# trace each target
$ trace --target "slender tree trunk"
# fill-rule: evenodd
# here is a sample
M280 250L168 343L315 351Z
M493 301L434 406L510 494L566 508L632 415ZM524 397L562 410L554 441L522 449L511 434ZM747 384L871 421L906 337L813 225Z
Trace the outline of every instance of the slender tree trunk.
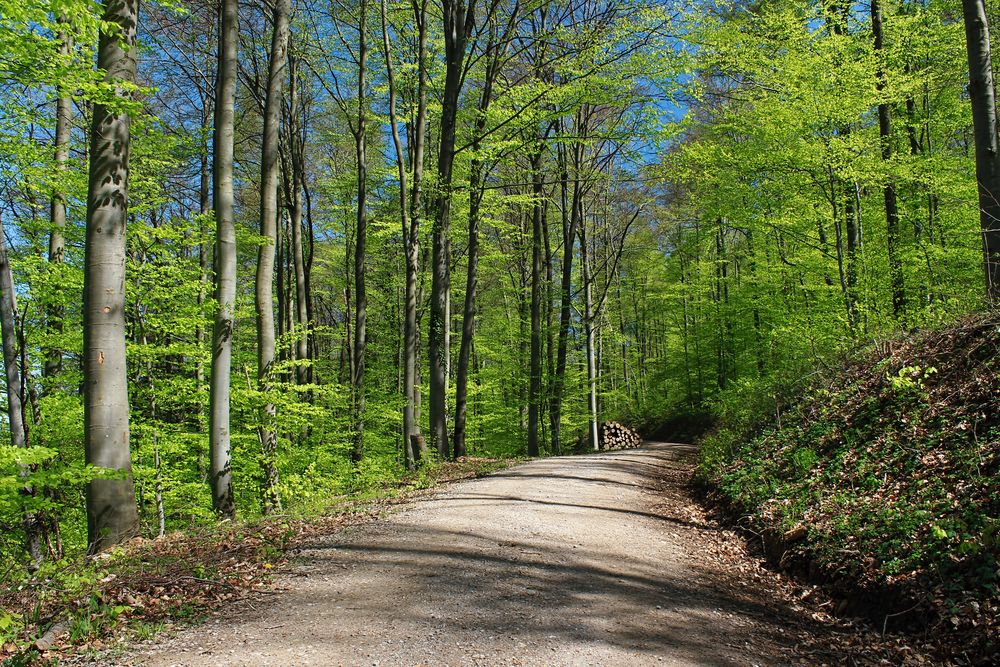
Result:
M216 310L213 331L210 383L210 482L214 510L221 519L235 518L235 503L232 487L230 409L231 368L236 294L236 248L233 177L234 131L234 109L237 72L238 26L237 0L221 0L213 148L213 205L216 223L216 234L214 258Z
M309 358L310 321L308 304L306 264L303 239L303 195L304 169L303 140L301 136L303 129L299 125L299 113L297 59L289 55L290 104L289 123L289 149L292 172L292 182L290 203L291 211L290 222L295 281L295 321L297 329L295 344L298 363L295 370L296 384L303 385L309 382L309 368L305 363Z
M277 208L278 222L277 228L278 236L276 246L276 257L275 286L277 294L276 304L277 310L276 326L278 340L284 340L289 330L287 326L290 320L288 312L288 292L286 284L288 257L288 239L289 235L288 226L288 215L283 215L280 204ZM289 349L276 350L278 361L285 361L294 358ZM281 168L282 175L287 171L282 163Z
M848 219L852 213L843 206L845 202L840 200L839 192L841 193L840 181L830 169L830 184L832 219L835 235L835 249L839 280L841 292L849 325L853 331L856 320L856 310L848 277L844 238L844 228L841 218L843 212L843 218ZM821 242L825 248L825 235L821 225L820 230ZM827 285L832 285L832 281L828 281Z
M353 303L351 283L351 259L353 255L353 239L349 237L346 228L345 230L346 246L344 274L346 285L344 291L344 300L345 304L344 319L345 336L343 342L343 351L342 356L346 361L346 367L347 373L343 383L350 385L355 375L354 369L353 330ZM345 219L345 228L349 223ZM353 409L353 398L352 400L352 411Z
M544 287L543 295L544 313L545 377L543 388L545 395L542 406L547 411L548 425L552 424L550 411L552 403L552 390L555 367L555 336L553 298L554 272L549 219L548 219L551 194L546 197L542 223L543 237ZM542 419L543 441L547 439L551 442L551 435L545 433L546 420ZM549 451L553 454L559 454L554 446Z
M981 227L983 235L984 269L987 296L991 304L1000 303L1000 143L998 139L995 90L992 67L990 36L984 0L963 0L963 4L970 78L969 92L972 106Z
M415 469L419 448L412 439L419 436L414 417L414 397L416 370L417 338L417 308L416 297L418 256L413 252L419 241L412 237L420 231L413 228L409 211L406 158L399 130L397 107L396 81L388 30L386 0L381 0L380 8L383 46L387 75L391 132L396 156L397 172L399 183L399 201L404 252L405 274L404 317L402 351L402 389L405 401L403 413L403 445L405 466L409 470ZM422 68L422 62L417 66Z
M542 319L541 314L542 288L543 222L542 217L543 175L541 171L542 150L539 146L531 159L532 197L532 239L530 329L530 378L528 404L528 433L527 444L528 456L536 457L540 454L539 437L539 416L542 403Z
M887 248L892 298L893 315L898 320L903 316L906 305L902 264L899 253L900 234L896 187L894 178L889 174L883 190L884 203L887 225ZM877 70L877 90L882 94L886 85L886 77L882 57L885 50L882 4L880 0L872 0L870 5L875 51L878 59ZM887 164L891 163L893 151L890 105L881 99L878 108L878 117L882 159Z
M199 393L205 389L205 366L202 353L206 337L206 329L203 316L210 270L208 249L205 242L206 228L204 222L211 207L211 179L208 140L205 136L202 146L199 174L199 231L201 238L198 245L199 285L197 300L199 317L195 332L198 354L196 365L196 381ZM204 433L206 416L203 409L199 409L198 422L198 429ZM203 112L202 125L203 132L207 130L209 119L209 111L206 107ZM199 453L199 467L204 475L204 464Z
M622 279L620 271L616 271L614 276L616 285L619 321L619 333L621 340L619 345L622 367L622 373L621 378L626 391L626 395L630 397L633 395L631 387L633 380L630 373L628 354L628 346L626 342L626 335L625 308L622 287ZM637 335L636 338L641 352L641 335ZM637 325L638 321L632 324Z
M166 514L163 496L163 492L162 469L159 446L159 438L158 434L154 434L153 438L154 454L154 500L157 508L158 530L157 536L163 538L166 533Z
M285 320L279 328L293 335L287 342L287 358L294 362L299 359L299 347L294 339L298 328L297 305L295 301L295 273L293 251L291 236L291 217L288 213L288 208L282 201L278 206L279 215L278 220L279 224L278 231L279 235L278 248L284 248L284 257L276 262L276 274L280 276L284 274L283 283L284 291L278 294L278 306L283 308ZM280 375L288 382L293 382L297 379L295 371L289 371Z
M517 397L519 406L521 438L527 439L528 403L530 396L530 368L528 373L523 372L524 361L530 359L530 253L525 248L525 241L530 238L530 216L525 215L522 207L518 207L516 212L518 228L518 232L515 251L518 267L516 290L518 306L518 350L515 360L517 371Z
M304 135L300 144L300 160L302 164L301 182L305 211L307 249L305 254L304 273L306 316L308 324L311 330L316 321L316 315L312 287L312 270L314 262L315 246L315 230L312 212L311 190L309 185L308 172L305 166L304 146L305 140ZM310 330L308 340L308 350L311 363L308 369L307 379L311 383L319 383L314 362L319 356L319 341L312 331Z
M760 378L764 375L766 368L764 338L763 338L760 302L758 295L758 286L757 255L752 228L748 229L746 235L747 253L749 262L748 269L753 292L752 299L753 306L752 313L754 332L754 342L757 374Z
M478 271L480 209L483 196L482 188L484 165L478 154L481 148L481 138L486 129L487 114L492 100L493 88L499 69L499 56L493 55L487 65L473 135L469 183L468 248L468 266L463 313L462 333L456 376L455 420L454 433L454 452L456 458L466 455L467 409L470 358L474 341ZM492 31L485 51L492 53L497 44Z
M453 328L453 308L451 284L452 278L451 264L454 255L450 238L445 238L445 254L448 264L448 269L446 273L446 281L444 289L445 302L444 319L444 345L443 349L444 369L444 381L445 413L448 414L449 407L447 399L451 388L452 364L451 343Z
M481 189L483 165L479 158L473 158L470 173L470 199L469 222L468 268L463 312L462 335L459 351L456 378L455 420L454 433L454 453L456 458L466 456L467 409L469 374L469 365L475 329L476 307L475 302L476 298L478 271L480 208L482 197ZM479 148L477 139L474 151Z
M357 170L357 221L354 254L355 304L354 351L354 373L352 380L354 403L353 411L354 441L351 457L354 462L361 461L364 449L365 386L364 382L365 364L367 302L365 271L367 247L367 151L366 138L367 37L367 0L361 0L360 7L359 33L358 84L357 94L358 98L357 118L355 130Z
M420 413L422 397L420 387L420 327L418 317L418 304L421 300L419 293L420 225L423 214L422 193L427 122L427 61L428 47L427 0L422 0L413 4L418 33L417 82L417 108L411 140L408 145L412 158L413 185L410 195L409 230L406 236L406 332L404 386L406 401L404 412L404 428L415 462L425 454L426 445L420 429Z
M150 439L154 456L154 501L157 513L158 537L164 537L166 530L166 514L163 495L162 466L160 454L158 429L154 429ZM149 419L155 423L158 417L154 365L151 360L146 363L146 370L150 395L149 412ZM145 348L149 343L145 328L145 322L141 316L138 319L138 327L141 332L140 341Z
M560 298L560 316L557 342L556 365L553 387L552 405L550 412L553 451L558 454L561 450L561 424L562 404L565 382L572 301L572 280L573 262L575 253L574 248L582 207L580 182L578 177L574 178L571 199L567 195L569 175L565 145L561 145L560 159L560 180L563 217L563 253L561 271ZM579 163L578 149L574 148L575 163Z
M723 290L726 277L727 264L728 260L726 256L723 233L723 222L719 217L715 240L716 253L715 262L715 285L714 298L717 322L717 343L716 348L717 364L717 385L720 390L724 390L727 386L728 382L726 346L727 344L724 325L726 315L723 311Z
M129 406L126 370L125 269L130 143L130 117L125 111L114 111L104 104L95 104L92 118L84 274L83 314L84 318L84 429L85 459L88 464L117 472L114 478L98 478L89 482L87 489L88 541L90 552L96 552L134 536L138 531L138 516L132 476L129 443ZM136 43L139 0L107 0L102 20L118 29L113 33L101 30L97 64L109 83L124 85L115 91L120 98L130 94L128 87L135 83L138 51Z
M690 330L689 297L686 276L686 271L682 258L681 260L681 272L682 298L683 332L683 344L684 356L685 378L687 402L690 407L694 407L695 403L692 387L690 343Z
M444 32L446 69L440 129L440 144L438 160L438 195L436 199L436 216L433 228L431 301L429 336L430 377L430 415L431 439L441 458L446 460L451 454L448 435L446 398L448 361L446 351L448 296L450 277L450 259L448 251L452 197L452 176L455 153L457 110L463 81L463 69L467 39L471 29L475 0L469 0L468 12L462 0L443 0Z
M64 176L69 158L69 147L71 135L72 100L68 95L60 93L56 103L56 122L54 144L54 153L57 183L51 197L50 212L51 229L49 238L48 259L50 266L61 265L64 259L65 247L64 233L66 225L67 205L65 187L61 180ZM62 334L64 310L61 300L49 307L46 314L47 326L49 335L56 337ZM61 373L63 352L58 346L51 346L46 352L43 373L46 378L51 378ZM61 56L68 57L73 49L68 30L64 29L59 35ZM66 22L65 17L59 17L59 23L62 27Z
M595 320L592 284L593 279L589 262L590 253L587 242L586 226L584 222L580 227L581 261L582 278L584 285L584 324L586 340L585 346L588 384L589 430L589 443L591 450L599 450L597 383L597 373L595 339Z
M21 361L15 288L9 262L3 225L0 221L0 328L7 394L7 414L10 433L10 444L15 448L26 448L28 444L28 428L25 420L24 381L20 365ZM43 561L41 530L35 513L29 510L24 513L23 524L29 561L30 571L36 571ZM21 468L22 477L28 477L28 468ZM24 489L24 495L34 495L30 489Z
M56 101L56 122L54 142L54 154L56 174L56 184L50 201L50 230L48 254L48 271L58 270L64 262L65 246L65 231L67 220L67 197L63 180L69 158L69 150L71 138L72 98L62 90ZM46 333L57 341L64 330L65 300L63 289L57 286L55 302L50 304L46 310ZM42 390L51 390L54 379L61 373L63 366L63 350L58 342L53 345L52 340L44 352L43 376L47 381ZM49 534L54 533L58 537L59 526L56 517L40 513L36 517L40 535L34 540L49 539ZM68 59L72 52L72 41L69 31L65 29L66 17L61 15L58 20L63 29L59 35L61 56ZM35 424L41 422L41 414L37 399L37 392L32 392ZM56 284L61 282L57 275ZM29 543L33 540L29 534Z
M271 374L276 354L273 286L277 237L281 98L283 81L286 67L290 6L289 0L276 0L273 11L273 28L265 96L261 167L260 206L260 231L262 239L258 254L255 288L257 323L258 387L266 395L270 390ZM278 494L277 435L274 425L277 409L266 397L261 416L260 436L263 453L264 478L263 485L263 507L265 515L281 507Z
M843 190L843 227L846 238L838 240L842 245L846 240L846 254L842 253L846 283L845 297L847 301L850 326L855 329L858 325L860 318L858 305L859 301L858 293L859 257L861 249L861 215L855 195L855 183L845 183Z

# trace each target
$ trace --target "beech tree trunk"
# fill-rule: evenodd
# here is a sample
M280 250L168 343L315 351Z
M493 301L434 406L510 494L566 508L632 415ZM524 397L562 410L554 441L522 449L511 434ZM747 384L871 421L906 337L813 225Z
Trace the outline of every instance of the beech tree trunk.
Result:
M315 241L315 231L312 213L312 207L311 194L308 179L308 171L305 165L305 152L304 147L306 130L303 126L299 154L299 158L302 165L301 174L301 187L304 204L304 214L306 229L303 270L304 275L306 321L309 327L308 336L308 354L310 361L315 362L319 355L318 347L319 343L312 329L316 321L315 304L313 299L312 284L312 269L314 261ZM319 383L316 372L315 363L311 363L308 368L307 379L308 383Z
M28 447L28 427L25 419L24 400L24 384L20 366L20 346L18 340L18 320L15 291L2 222L0 222L0 333L7 390L7 412L11 446L18 448ZM29 557L29 570L37 570L43 559L40 529L34 512L29 511L24 514L23 526L25 531L26 547ZM26 474L28 470L22 470L22 474Z
M443 460L451 457L448 437L446 403L448 363L446 345L448 322L448 296L450 277L450 259L448 251L452 196L452 175L455 153L457 110L463 79L463 69L467 39L473 23L475 0L469 0L468 9L462 0L443 0L446 73L442 104L438 166L438 195L436 199L436 216L433 228L431 305L430 310L429 343L430 371L430 416L431 440Z
M304 128L300 126L297 60L289 54L289 85L290 108L288 120L289 128L289 148L292 178L289 206L291 211L290 220L292 248L295 282L295 291L296 357L300 362L295 369L296 384L302 385L309 383L310 367L303 362L310 359L309 350L310 346L311 328L306 262L303 235L303 185L305 180L304 147Z
M838 255L838 265L849 324L855 330L859 322L858 295L859 258L861 243L861 220L855 197L855 183L836 178L838 189L834 194L840 199L842 218L834 220Z
M365 359L367 327L366 261L367 247L367 165L366 119L367 53L367 0L361 0L359 11L359 25L357 111L356 125L354 129L357 167L357 221L354 254L355 305L354 350L354 372L352 376L354 441L351 455L353 462L360 462L364 452L365 372Z
M542 307L543 215L542 217L543 175L541 171L542 149L539 145L531 158L531 171L533 204L532 209L531 291L530 320L530 374L528 404L527 454L531 457L536 457L540 454L539 437L539 417L542 405Z
M584 285L584 313L585 345L588 385L589 429L589 443L591 450L599 450L597 388L597 369L595 339L595 319L592 284L593 278L589 262L589 251L587 243L586 224L580 225L581 262L582 278Z
M469 181L468 248L468 266L463 313L462 331L456 377L455 421L453 443L456 458L466 455L467 409L470 359L474 340L478 278L480 210L483 197L483 174L485 167L479 153L487 122L487 115L492 101L494 84L500 68L500 54L497 50L496 32L492 29L484 51L489 55L471 143L472 154Z
M290 6L289 0L276 0L273 11L273 28L265 97L261 165L260 210L260 233L263 240L258 252L255 298L257 319L258 386L262 392L270 392L271 373L276 354L273 287L277 235L281 105L282 85L286 67ZM277 461L277 435L274 425L277 410L272 402L266 401L262 409L260 432L264 469L263 508L265 515L281 507L277 489L278 476Z
M560 186L562 202L563 252L561 271L560 296L560 314L557 341L556 364L550 412L551 435L553 451L557 453L561 451L561 411L565 382L572 301L572 282L575 242L579 226L582 195L579 178L574 176L571 196L568 192L569 188L568 157L564 142L560 147L558 158L560 163ZM581 160L580 152L582 148L574 145L574 165L578 167ZM566 130L563 126L560 135Z
M456 377L455 419L453 443L455 458L467 455L466 438L469 365L475 329L476 307L476 296L478 276L480 208L482 200L482 181L483 163L475 156L471 163L469 180L470 196L468 243L468 264L465 297L463 307L462 335L460 343ZM472 150L476 151L479 147L478 134ZM477 120L477 132L482 130ZM481 104L480 111L485 112Z
M49 239L48 260L50 266L57 266L63 262L65 250L65 241L64 234L66 225L67 205L64 185L58 181L52 194L50 206L50 219L51 227ZM65 172L69 157L69 148L71 133L72 100L67 94L59 94L56 104L56 122L54 142L54 154L57 179L61 179ZM47 309L46 322L49 334L58 337L63 330L64 309L60 302L52 305ZM58 346L50 346L46 352L43 373L45 377L50 378L61 372L63 352ZM61 56L68 57L73 46L67 29L59 35ZM59 17L59 25L67 23L65 17Z
M422 458L426 453L426 442L421 433L420 423L421 419L422 395L420 386L422 382L421 365L420 328L417 303L422 302L422 289L418 283L420 254L420 223L424 216L423 185L427 122L427 101L428 21L427 0L421 0L413 4L418 33L417 92L417 110L412 129L412 143L409 147L411 156L413 179L410 207L410 231L408 237L407 272L407 326L411 334L407 344L406 372L412 379L409 389L404 376L404 388L406 392L410 426L406 428L415 458Z
M890 275L893 314L896 319L900 319L903 315L906 305L903 273L899 250L900 237L899 218L895 180L890 176L883 188L884 205L887 224L887 251ZM882 159L887 164L891 162L893 153L891 116L891 111L888 103L882 99L878 106L878 117ZM876 57L881 58L885 50L882 4L880 0L872 0L870 8ZM886 83L883 63L879 59L877 67L877 89L880 93L884 91Z
M399 181L399 199L405 267L402 388L405 402L403 412L403 446L405 467L412 471L421 453L419 445L419 429L414 414L418 344L417 305L417 288L419 245L419 211L407 209L412 205L409 200L406 157L399 131L397 107L397 89L388 30L386 0L381 0L380 11L384 53L387 75L391 132L396 156L397 173ZM411 140L416 160L423 161L423 137L426 126L426 104L424 62L423 58L426 50L426 21L425 8L414 4L418 35L418 105L415 131ZM414 168L414 199L419 207L418 170Z
M202 143L202 153L200 157L199 182L199 212L200 218L199 229L202 239L198 245L198 259L200 272L197 299L200 314L203 310L207 294L207 288L209 277L209 254L204 239L207 231L204 222L211 206L211 181L207 135ZM199 392L205 388L205 366L200 353L196 365L196 381ZM196 342L199 350L203 349L206 336L206 329L200 316L195 329ZM206 131L208 127L210 110L207 106L203 109L202 124L202 130ZM204 431L206 425L204 412L199 409L199 430ZM199 456L199 467L204 466Z
M232 519L236 516L232 486L230 411L231 370L236 293L236 246L233 179L234 128L234 109L237 72L238 24L237 0L221 0L213 145L213 203L216 225L216 234L214 258L216 310L213 331L210 383L210 482L214 510L221 519Z
M84 271L83 317L84 423L85 457L87 464L116 472L114 478L97 478L87 484L88 549L94 553L138 534L138 516L131 469L129 441L129 408L126 369L125 275L130 143L130 118L126 112L95 103L92 117ZM128 86L135 83L138 51L136 41L139 0L106 0L102 20L118 29L113 33L101 30L97 67L106 72L105 81L112 85L123 84L115 93L122 98L130 94Z
M990 37L986 11L983 0L963 0L963 8L970 75L969 93L972 107L981 228L983 236L984 269L987 297L992 305L1000 304L1000 141L998 137L995 91L992 67Z

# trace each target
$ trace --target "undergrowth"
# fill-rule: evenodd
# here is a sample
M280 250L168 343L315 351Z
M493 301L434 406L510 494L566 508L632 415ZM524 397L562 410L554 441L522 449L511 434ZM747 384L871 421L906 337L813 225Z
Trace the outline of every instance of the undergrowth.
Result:
M913 333L854 354L841 366L816 376L787 409L726 421L704 440L699 475L726 505L743 517L747 528L773 538L782 564L824 581L845 595L865 598L869 613L942 637L942 647L988 665L997 656L1000 525L1000 320L982 317L945 329Z

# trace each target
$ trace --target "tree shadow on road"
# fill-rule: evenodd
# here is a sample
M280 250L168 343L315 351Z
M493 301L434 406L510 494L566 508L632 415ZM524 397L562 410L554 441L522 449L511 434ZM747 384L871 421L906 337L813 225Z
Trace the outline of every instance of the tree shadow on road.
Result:
M391 622L409 625L439 626L542 643L555 638L583 645L611 646L638 654L675 656L702 665L744 665L749 643L766 655L787 644L790 635L782 630L793 623L792 612L756 599L753 591L740 582L722 581L708 573L630 558L607 561L607 555L576 549L551 549L530 541L498 541L484 534L394 526L392 543L386 545L383 538L319 545L306 554L308 570L337 568L389 570L400 588L394 594ZM336 604L375 618L385 613L382 603L365 588L339 587ZM746 595L733 595L734 583L745 589Z

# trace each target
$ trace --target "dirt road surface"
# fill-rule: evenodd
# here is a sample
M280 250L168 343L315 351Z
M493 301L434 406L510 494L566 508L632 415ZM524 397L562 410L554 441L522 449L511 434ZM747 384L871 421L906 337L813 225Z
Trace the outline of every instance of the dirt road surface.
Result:
M121 664L155 666L508 666L779 665L792 663L794 613L770 597L759 583L712 558L734 537L715 528L688 497L685 484L690 472L691 448L657 442L638 449L587 456L537 460L488 477L461 482L405 505L377 522L322 538L303 552L282 582L287 591L226 612L222 617L139 648Z

